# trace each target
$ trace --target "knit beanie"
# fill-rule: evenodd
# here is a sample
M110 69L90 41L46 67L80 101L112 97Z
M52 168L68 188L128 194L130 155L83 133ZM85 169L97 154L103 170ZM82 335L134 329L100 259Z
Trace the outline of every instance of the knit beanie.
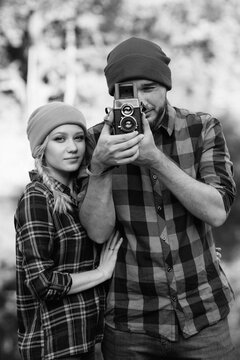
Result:
M30 144L31 151L34 158L34 151L37 146L42 144L48 134L54 129L59 126L66 124L73 124L80 125L86 134L87 133L86 126L86 121L81 111L70 105L65 104L62 102L51 102L47 104L42 106L41 106L34 111L30 116L28 121L27 130L27 134Z
M172 86L171 81L171 72L168 66L170 60L158 45L150 41L139 38L133 37L124 41L115 47L109 54L107 58L107 65L104 70L110 95L114 96L114 87L115 83L122 82L129 80L145 79L157 82L166 87L167 90L170 90Z

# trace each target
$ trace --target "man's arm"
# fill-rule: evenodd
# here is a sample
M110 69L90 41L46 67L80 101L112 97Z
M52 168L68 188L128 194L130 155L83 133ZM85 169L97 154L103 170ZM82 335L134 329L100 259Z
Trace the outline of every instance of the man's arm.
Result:
M195 216L205 222L213 226L219 226L223 224L226 219L227 214L221 193L213 186L202 182L193 178L182 170L160 150L156 146L147 120L143 116L144 126L144 131L145 135L143 140L141 141L139 158L134 162L136 165L148 167L155 171L161 181L176 197L187 210Z
M222 225L225 221L227 216L222 197L218 190L212 186L201 182L193 178L180 169L177 165L168 158L162 152L158 150L158 157L157 154L155 160L151 168L157 172L161 180L176 197L187 210L196 217L212 226L216 227Z
M143 135L136 132L119 135L111 135L109 125L105 124L93 153L90 165L90 173L88 185L85 197L80 208L80 219L90 238L99 243L105 242L111 234L115 225L115 221L116 217L115 213L115 209L112 196L112 171L107 169L112 167L133 162L139 156L139 143L143 137Z
M82 224L86 230L90 238L98 243L102 243L106 241L110 236L115 226L115 210L112 197L112 176L111 172L108 172L103 175L97 176L90 176L89 179L87 190L85 197L80 208L80 219Z

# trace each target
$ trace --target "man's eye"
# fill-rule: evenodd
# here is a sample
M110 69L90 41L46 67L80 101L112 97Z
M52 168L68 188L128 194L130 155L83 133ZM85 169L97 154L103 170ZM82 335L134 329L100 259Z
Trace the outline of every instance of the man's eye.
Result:
M145 87L143 90L143 91L148 92L149 91L153 91L155 88L155 86L151 86L149 87Z

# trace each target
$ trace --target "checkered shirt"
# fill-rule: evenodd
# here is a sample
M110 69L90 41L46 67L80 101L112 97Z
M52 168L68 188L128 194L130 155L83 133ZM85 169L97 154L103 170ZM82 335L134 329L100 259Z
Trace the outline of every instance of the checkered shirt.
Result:
M176 342L180 330L185 338L193 335L205 327L228 315L230 303L233 297L232 291L227 279L216 257L215 246L211 227L187 211L174 195L161 183L161 179L151 170L131 165L116 167L113 171L113 197L116 209L117 223L124 238L123 243L119 251L117 264L108 295L108 303L105 317L107 324L120 330L144 333L154 336L162 336ZM229 213L236 191L229 154L219 121L206 113L192 113L186 110L175 108L168 104L162 123L153 130L156 146L173 160L179 167L191 177L216 188L221 193L227 214ZM90 155L96 145L103 123L89 129L91 144L89 148Z
M15 215L16 243L17 306L18 324L18 345L23 360L36 360L41 359L50 360L79 354L93 349L95 343L102 339L105 293L102 285L72 295L68 295L71 285L71 278L70 273L77 273L94 269L97 265L92 241L87 236L79 221L77 203L72 199L74 210L64 214L52 210L54 205L52 192L39 180L34 180L28 185L20 199ZM54 187L70 195L69 189L56 181Z

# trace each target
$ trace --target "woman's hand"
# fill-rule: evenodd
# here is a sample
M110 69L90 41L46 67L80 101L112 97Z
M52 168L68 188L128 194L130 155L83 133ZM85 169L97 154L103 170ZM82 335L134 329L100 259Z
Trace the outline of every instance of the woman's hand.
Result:
M106 280L111 278L112 275L116 264L117 257L118 251L121 245L123 240L120 236L119 232L118 231L114 231L114 232L111 236L108 241L104 243L101 253L99 265L97 269L101 272L102 272Z
M217 259L220 263L222 257L222 253L220 252L222 252L222 248L218 247L216 247L216 251Z

